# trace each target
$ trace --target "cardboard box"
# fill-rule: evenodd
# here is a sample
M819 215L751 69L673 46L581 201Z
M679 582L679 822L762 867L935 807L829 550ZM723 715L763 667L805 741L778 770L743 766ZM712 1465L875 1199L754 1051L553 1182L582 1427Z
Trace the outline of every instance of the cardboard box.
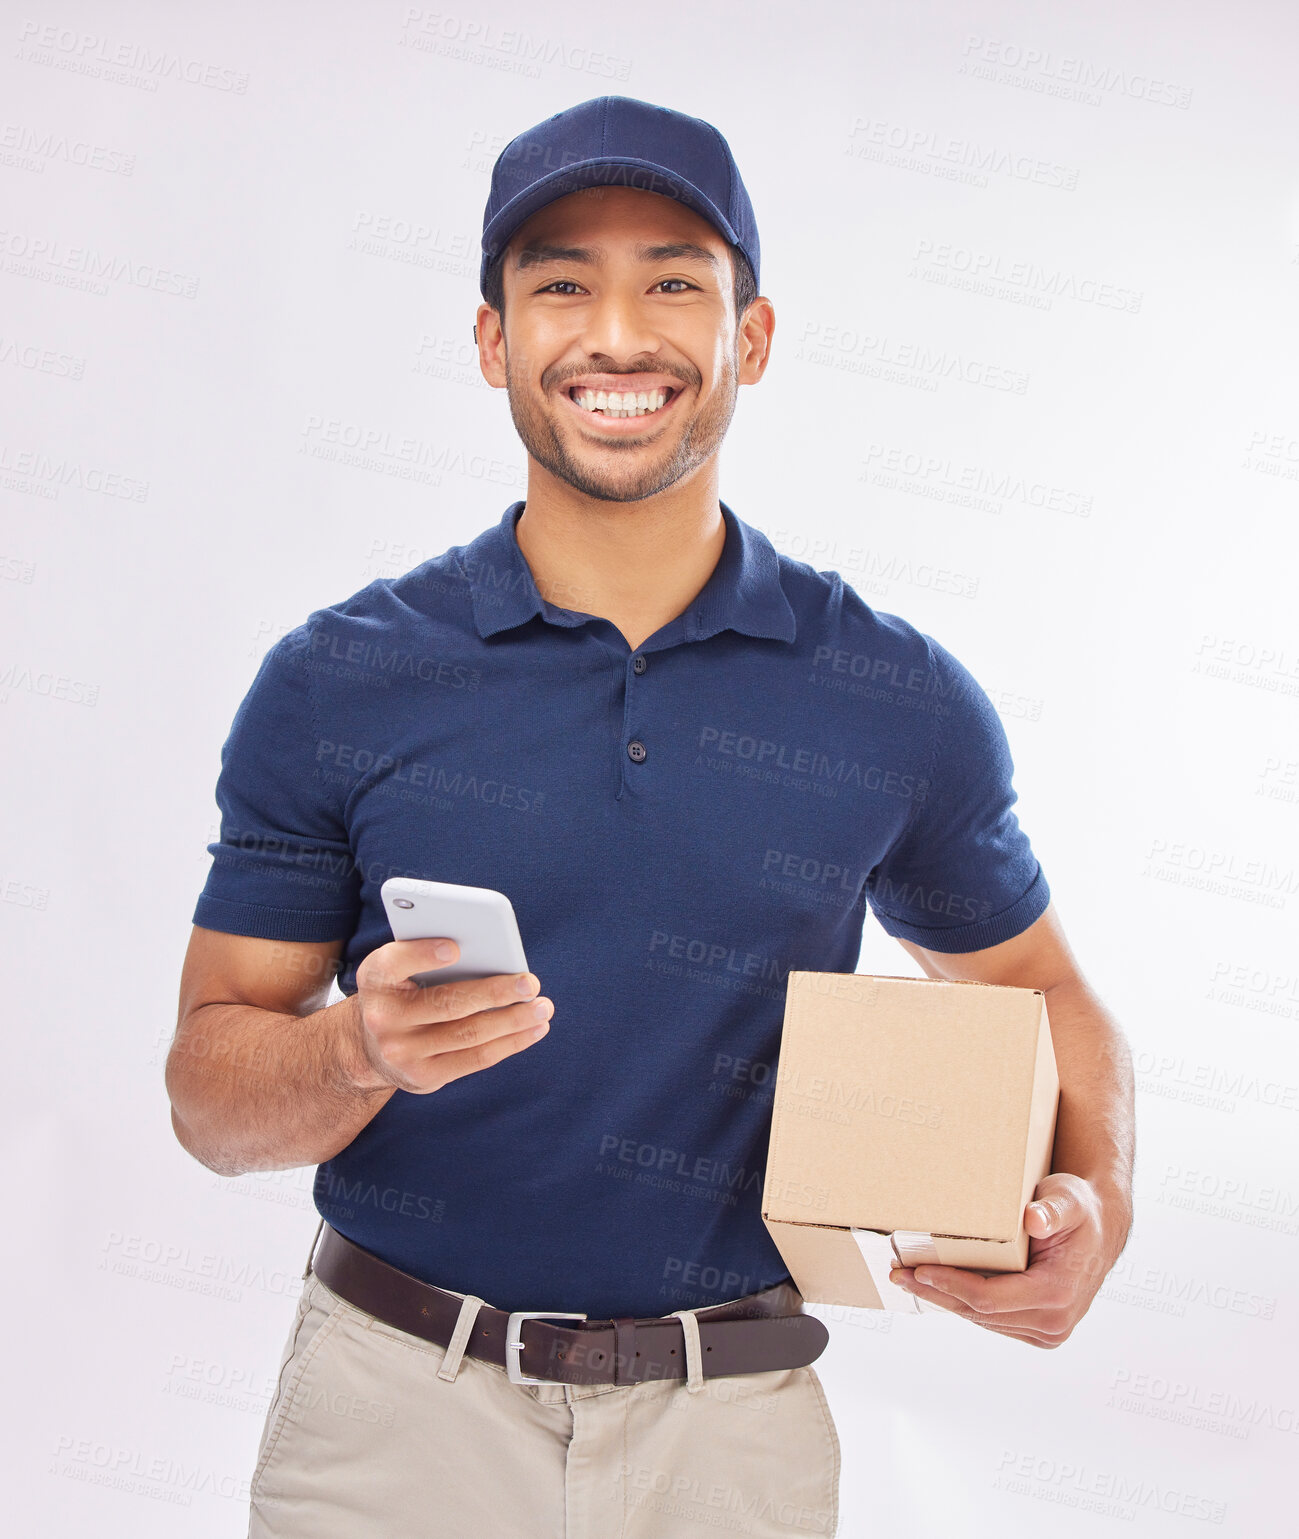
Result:
M1043 991L965 981L790 971L761 1211L765 1222L806 1301L917 1312L921 1301L887 1282L891 1260L910 1266L928 1261L988 1272L1023 1271L1029 1254L1022 1216L1039 1180L1050 1171L1060 1087Z

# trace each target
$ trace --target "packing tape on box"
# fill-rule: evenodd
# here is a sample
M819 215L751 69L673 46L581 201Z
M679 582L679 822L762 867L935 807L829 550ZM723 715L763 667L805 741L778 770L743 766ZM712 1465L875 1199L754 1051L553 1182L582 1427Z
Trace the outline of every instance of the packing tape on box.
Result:
M926 1306L918 1297L896 1286L890 1279L890 1273L895 1263L909 1268L926 1262L937 1263L938 1259L931 1235L927 1232L901 1231L890 1233L867 1229L851 1228L851 1233L858 1247L885 1309L911 1313L925 1312L934 1306Z
M891 1237L894 1249L901 1264L907 1267L914 1267L927 1263L936 1265L941 1263L931 1234L927 1232L907 1231L894 1231Z

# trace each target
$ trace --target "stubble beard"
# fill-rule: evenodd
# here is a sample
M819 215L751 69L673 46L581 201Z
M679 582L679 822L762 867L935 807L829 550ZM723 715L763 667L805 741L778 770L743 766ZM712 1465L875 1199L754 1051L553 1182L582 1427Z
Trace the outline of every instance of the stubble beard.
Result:
M539 404L529 384L521 383L514 374L506 351L506 380L509 405L515 428L529 455L554 476L586 496L604 502L637 502L675 485L718 451L736 406L738 360L734 353L726 355L724 372L709 400L682 430L675 427L676 441L669 450L651 449L627 439L610 439L603 450L594 445L576 455L570 453L548 410Z

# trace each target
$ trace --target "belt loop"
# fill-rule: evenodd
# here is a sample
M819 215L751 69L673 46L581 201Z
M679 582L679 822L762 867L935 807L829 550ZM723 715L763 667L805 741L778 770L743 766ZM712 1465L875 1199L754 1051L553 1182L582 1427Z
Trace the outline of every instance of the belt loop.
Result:
M694 1311L690 1309L681 1309L670 1313L682 1321L687 1369L687 1391L695 1394L703 1388L702 1354L701 1349L698 1320Z
M305 1282L310 1275L317 1246L325 1221L322 1215L317 1226L309 1251L307 1261L302 1274L302 1278Z
M439 1378L454 1382L459 1371L466 1346L478 1313L485 1301L475 1295L466 1295L462 1302L455 1327L446 1348L443 1361L437 1372Z

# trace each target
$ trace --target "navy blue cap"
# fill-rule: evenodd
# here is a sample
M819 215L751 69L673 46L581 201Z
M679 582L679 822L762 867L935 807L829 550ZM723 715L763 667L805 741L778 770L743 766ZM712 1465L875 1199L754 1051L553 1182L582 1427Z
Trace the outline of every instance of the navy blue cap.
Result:
M511 140L496 160L484 216L480 288L484 289L488 267L518 229L536 210L569 193L594 186L624 185L673 197L700 214L747 257L758 282L760 247L754 211L726 140L711 123L623 95L591 99L556 114Z

